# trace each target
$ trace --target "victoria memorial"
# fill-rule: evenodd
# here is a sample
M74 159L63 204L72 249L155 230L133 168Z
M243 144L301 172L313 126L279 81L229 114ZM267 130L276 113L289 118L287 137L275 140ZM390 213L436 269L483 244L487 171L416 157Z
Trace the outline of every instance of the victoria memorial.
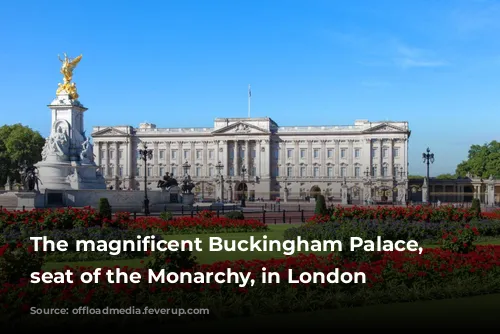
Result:
M143 123L137 128L130 126L95 126L93 130L95 160L105 178L109 188L120 190L133 190L144 189L144 177L147 173L148 189L155 190L158 182L167 172L175 178L182 178L187 173L196 184L195 193L199 200L235 200L244 195L250 200L285 198L292 200L304 199L319 193L331 200L340 197L342 186L347 187L352 200L372 199L379 201L396 201L398 185L403 189L407 189L408 151L408 141L410 134L408 122L371 122L367 120L356 120L353 125L341 126L280 126L269 117L260 118L216 118L213 127L199 128L157 128L155 124ZM145 161L138 153L145 146L153 151L152 158ZM223 181L223 188L217 185Z

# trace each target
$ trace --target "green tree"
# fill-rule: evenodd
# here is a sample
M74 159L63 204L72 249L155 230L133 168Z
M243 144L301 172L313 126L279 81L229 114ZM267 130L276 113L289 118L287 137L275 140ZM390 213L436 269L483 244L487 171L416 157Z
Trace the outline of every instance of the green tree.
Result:
M423 179L424 177L425 176L415 175L408 175L408 179Z
M454 174L451 174L447 173L445 174L441 174L436 177L436 179L447 180L453 180L457 178L458 177Z
M42 159L41 154L45 141L39 132L33 130L29 127L21 124L16 124L12 125L5 125L0 128L0 185L3 186L6 182L9 176L12 182L20 182L20 175L18 170L19 164L25 161L29 164L33 164L38 162Z
M491 175L499 179L500 175L500 142L494 140L483 145L472 145L468 153L468 159L462 162L457 166L456 171L457 176L464 177L469 173L475 176L483 178L487 178Z

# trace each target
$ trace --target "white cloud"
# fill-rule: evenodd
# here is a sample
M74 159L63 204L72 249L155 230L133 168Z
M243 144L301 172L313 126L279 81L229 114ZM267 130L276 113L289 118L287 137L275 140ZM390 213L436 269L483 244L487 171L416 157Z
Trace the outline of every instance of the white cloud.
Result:
M446 66L449 64L445 61L441 60L437 57L436 57L434 52L429 50L407 46L407 45L396 43L395 52L396 54L393 60L396 65L403 68L422 68L439 67Z

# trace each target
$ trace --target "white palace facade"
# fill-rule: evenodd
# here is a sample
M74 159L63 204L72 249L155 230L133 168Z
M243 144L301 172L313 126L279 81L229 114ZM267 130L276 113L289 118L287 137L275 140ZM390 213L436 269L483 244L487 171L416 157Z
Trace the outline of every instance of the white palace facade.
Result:
M257 118L216 118L213 127L199 128L157 128L155 124L143 123L137 128L130 126L98 126L93 128L93 133L95 161L106 179L108 186L118 190L144 190L144 177L147 173L148 189L157 190L157 182L168 172L180 181L186 169L196 185L195 193L199 200L234 200L246 193L248 199L262 199L267 200L285 197L289 200L303 199L320 192L333 201L340 200L341 186L348 187L352 201L367 199L366 189L371 189L370 197L374 200L391 201L396 200L397 188L407 189L408 151L408 141L410 134L408 122L371 122L367 120L358 120L351 126L280 126L269 117ZM137 152L145 146L153 151L152 159L144 162ZM220 194L220 172L224 185Z

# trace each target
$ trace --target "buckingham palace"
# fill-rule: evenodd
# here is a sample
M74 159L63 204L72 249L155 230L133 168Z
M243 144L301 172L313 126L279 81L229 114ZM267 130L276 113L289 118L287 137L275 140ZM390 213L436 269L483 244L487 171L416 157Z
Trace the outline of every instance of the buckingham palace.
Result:
M240 199L243 195L250 200L272 200L276 198L294 200L307 198L320 193L332 201L339 200L342 186L348 190L350 200L354 203L370 200L392 202L405 200L407 186L409 122L355 120L354 125L332 126L280 126L270 117L256 118L216 118L213 127L191 128L158 128L155 124L143 123L137 128L130 126L97 126L93 128L95 162L106 179L108 187L117 190L144 190L144 178L147 173L148 189L159 190L157 184L167 172L179 179L188 174L196 185L194 191L198 200L216 200L230 201ZM145 146L153 152L151 160L144 161L138 153Z

